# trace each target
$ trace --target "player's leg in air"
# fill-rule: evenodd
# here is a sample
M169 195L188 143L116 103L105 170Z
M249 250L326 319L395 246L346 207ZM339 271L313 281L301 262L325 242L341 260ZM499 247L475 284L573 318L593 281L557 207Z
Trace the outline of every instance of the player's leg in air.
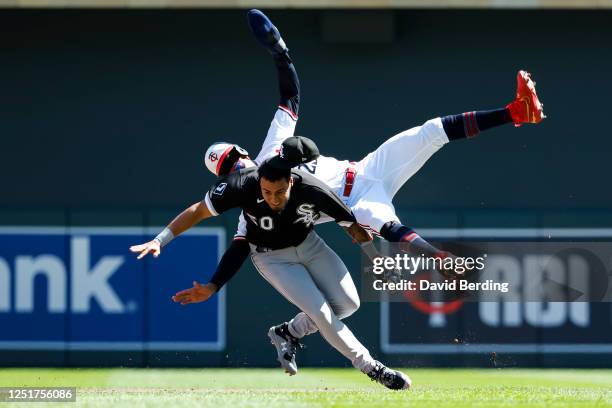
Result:
M537 124L544 119L543 106L539 101L531 75L524 71L519 71L517 78L516 98L504 108L484 111L474 111L431 119L423 124L400 133L392 137L358 163L357 176L373 182L368 191L362 193L357 201L351 206L358 221L390 242L408 242L427 255L444 255L421 238L410 228L400 223L396 216L391 201L403 184L419 170L432 155L448 142L468 138L472 138L482 132L498 126L513 124L517 127L525 123Z

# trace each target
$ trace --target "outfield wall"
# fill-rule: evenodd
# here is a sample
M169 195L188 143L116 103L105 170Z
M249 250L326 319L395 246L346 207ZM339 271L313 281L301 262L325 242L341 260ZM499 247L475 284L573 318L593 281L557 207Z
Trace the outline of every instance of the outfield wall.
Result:
M169 213L144 213L121 211L68 211L63 214L69 227L39 226L0 227L0 283L9 285L10 301L5 302L7 292L0 290L0 365L107 366L273 366L275 362L265 334L269 325L291 318L297 311L264 281L249 262L220 295L205 304L182 307L172 303L170 298L176 291L190 286L192 279L206 280L211 274L235 218L231 215L220 217L217 226L203 228L194 235L179 238L167 248L159 259L137 262L127 248L151 235ZM467 303L449 313L424 313L407 303L384 304L364 302L356 314L347 319L347 323L376 356L397 365L426 366L557 366L607 367L612 360L611 316L612 308L609 303L578 303L555 306L553 322L546 318L550 306L540 305L535 319L524 306ZM612 241L612 219L596 228L575 228L589 224L592 213L563 213L574 219L575 225L546 223L547 216L534 212L433 212L413 210L416 225L426 236L439 239L459 232L466 235L489 234L493 237L531 238L551 231L555 238L590 235L589 240ZM328 224L317 228L344 260L360 286L358 250L337 227ZM306 341L309 347L300 353L300 363L309 366L346 365L346 361L315 334ZM58 283L58 271L48 266L52 256L63 268L65 287ZM47 216L50 221L60 214L30 212L20 215L33 221ZM494 228L491 220L507 219L506 228ZM89 227L95 220L114 221L106 226ZM118 227L114 220L131 221L130 227ZM1 212L2 218L9 216L18 219L17 213ZM137 218L151 222L137 224ZM109 276L100 270L111 268Z
M354 21L319 11L274 11L269 14L283 30L301 77L303 97L298 133L315 139L325 154L357 160L394 133L438 115L501 106L513 96L515 70L524 67L534 72L549 119L539 127L499 128L474 140L447 145L400 191L395 201L401 219L418 228L462 229L467 228L612 228L612 191L605 185L612 142L605 124L612 58L609 49L612 38L609 12L545 11L469 11L403 10L379 15L376 19L393 25L372 43L358 33L352 39L333 22L344 21L343 30L354 29ZM2 178L0 225L5 227L130 227L147 237L149 227L166 224L183 207L200 199L213 178L203 169L201 153L210 142L225 138L256 152L274 112L277 96L274 70L268 56L250 39L241 10L91 10L1 10L3 62L0 133L2 140L0 171ZM0 352L1 365L273 366L275 362L264 333L271 324L289 318L297 311L270 288L249 264L228 287L225 296L224 341L223 351L162 351L151 347L150 327L140 327L135 341L143 344L137 349L88 351L70 346L73 330L96 328L97 299L84 317L91 322L73 323L71 305L56 310L64 324L57 334L65 344L52 350L28 349L19 332L35 335L48 323L45 277L35 280L33 311L16 324L17 301L13 287L10 301L0 300L3 338L23 343ZM395 353L381 342L381 306L365 302L357 314L346 321L378 357L397 365L491 365L490 352L438 354ZM152 307L171 307L169 296L210 272L211 256L204 267L190 262L153 294L151 286L144 282L120 283L124 273L147 274L128 269L115 272L116 286L147 288L146 309L137 309L149 321L155 318ZM545 353L542 348L534 353L501 353L499 364L542 366L610 366L610 353ZM317 366L347 364L316 335L300 355L300 364ZM325 225L320 232L354 271L359 264L356 249L336 227ZM48 254L52 250L30 247L9 253L7 241L17 245L15 237L6 237L0 256L8 259L4 282L15 282L16 255ZM122 256L129 263L126 242L105 243L90 259L92 263L104 256ZM206 225L223 228L226 244L235 224L236 211ZM66 265L70 264L69 242L80 235L64 235L64 249L54 255ZM585 333L610 333L610 319L584 328ZM527 333L542 345L549 335L537 327ZM100 327L126 334L102 313ZM170 338L174 321L161 312ZM462 325L476 322L467 313ZM198 315L200 305L184 312Z

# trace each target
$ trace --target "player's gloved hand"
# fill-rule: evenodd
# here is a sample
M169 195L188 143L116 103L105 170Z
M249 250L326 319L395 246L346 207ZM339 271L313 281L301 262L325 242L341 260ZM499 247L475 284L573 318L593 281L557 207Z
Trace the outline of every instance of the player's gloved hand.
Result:
M441 259L443 268L442 268L437 271L446 278L459 279L468 279L474 276L474 273L478 271L474 264L470 268L462 262L460 264L457 260L459 257L451 253L444 251L439 251L436 255L436 257Z
M456 261L457 256L449 252L445 251L440 251L436 254L436 258L440 259L442 263L442 268L436 270L447 279L464 279L466 274L465 268L459 268Z
M356 242L361 244L373 240L372 235L368 231L363 228L355 221L351 226L347 228L347 231L353 239L355 243Z
M443 277L452 281L461 281L466 280L473 269L467 269L458 265L456 261L457 256L449 252L443 251L439 251L436 255L436 257L442 260L442 268L436 269ZM471 293L470 292L459 288L459 282L457 282L457 288L454 292L455 298L454 300L463 299L469 297ZM452 260L452 263L449 261Z
M207 300L216 293L218 289L216 285L210 282L204 285L201 284L196 281L193 281L193 287L188 289L183 290L176 293L171 299L176 303L180 303L181 305L185 305L191 303L199 303Z
M131 246L130 251L134 253L140 253L136 259L141 259L149 253L152 253L153 257L158 257L161 252L161 247L160 242L156 239L143 244Z
M248 24L253 34L259 43L269 51L274 56L282 54L288 51L288 49L281 37L279 30L275 27L267 16L261 11L256 9L252 9L247 14L247 18Z

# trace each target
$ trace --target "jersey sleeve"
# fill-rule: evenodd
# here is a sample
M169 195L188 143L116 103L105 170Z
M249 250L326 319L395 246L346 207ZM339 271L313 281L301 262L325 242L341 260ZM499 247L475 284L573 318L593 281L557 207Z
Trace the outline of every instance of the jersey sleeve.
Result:
M241 188L241 177L240 173L233 173L227 177L220 179L214 184L212 186L206 194L204 200L203 200L212 215L216 216L232 208L239 207L242 201Z
M269 128L261 150L255 160L259 164L278 153L278 150L283 141L294 134L297 121L297 118L287 107L279 106L271 123Z
M349 226L355 222L357 222L350 208L330 189L326 186L313 186L318 203L318 210L334 220L339 224L343 226Z
M234 239L231 244L222 257L213 276L211 277L210 282L214 283L218 288L219 290L230 280L231 280L238 271L250 253L250 246L246 240L238 240Z
M239 220L236 232L234 235L234 239L246 239L247 232L246 227L247 225L246 220L244 217L244 212L240 212Z

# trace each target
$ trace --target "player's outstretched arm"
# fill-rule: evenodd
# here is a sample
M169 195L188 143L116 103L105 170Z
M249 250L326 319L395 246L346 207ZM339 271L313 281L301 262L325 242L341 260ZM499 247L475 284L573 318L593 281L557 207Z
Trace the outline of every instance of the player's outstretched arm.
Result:
M240 269L249 255L250 253L250 247L247 239L234 239L229 247L225 252L220 261L215 272L209 281L216 286L219 291L225 284L231 280Z
M382 237L390 242L397 242L402 250L417 256L422 255L428 257L445 259L448 258L455 258L455 255L437 248L424 239L411 228L395 221L391 221L383 225L380 232ZM463 277L464 273L458 273L453 270L439 270L439 272L446 277Z
M210 283L203 285L197 281L193 281L193 287L177 292L171 299L176 303L180 303L181 305L185 305L191 303L199 303L207 300L217 292L218 288L214 284Z
M193 283L193 287L176 293L172 298L177 303L184 305L191 303L199 303L207 300L224 286L238 271L250 253L250 248L247 239L234 239L228 249L224 254L215 272L208 283L203 285L195 281Z
M140 259L150 253L155 257L159 256L161 252L161 248L168 244L173 238L179 235L203 220L212 216L210 211L204 202L199 202L192 205L179 214L165 229L152 240L143 244L131 246L130 251L134 253L139 253L137 259Z
M317 186L312 185L312 190L311 199L317 203L317 207L319 211L324 213L332 218L353 238L354 242L362 244L373 240L372 235L359 224L351 210L328 186L317 180Z
M251 31L258 42L272 54L277 73L277 77L280 96L278 109L271 124L261 150L255 160L260 163L270 156L274 155L282 142L287 138L293 135L298 117L300 98L300 85L298 75L294 65L289 55L289 51L278 30L272 23L268 17L260 11L254 9L247 12L247 20Z
M356 222L355 222L349 226L351 227L344 227L348 234L352 237L354 241L360 244L364 244L372 241L373 239L372 235L366 230L362 227Z

